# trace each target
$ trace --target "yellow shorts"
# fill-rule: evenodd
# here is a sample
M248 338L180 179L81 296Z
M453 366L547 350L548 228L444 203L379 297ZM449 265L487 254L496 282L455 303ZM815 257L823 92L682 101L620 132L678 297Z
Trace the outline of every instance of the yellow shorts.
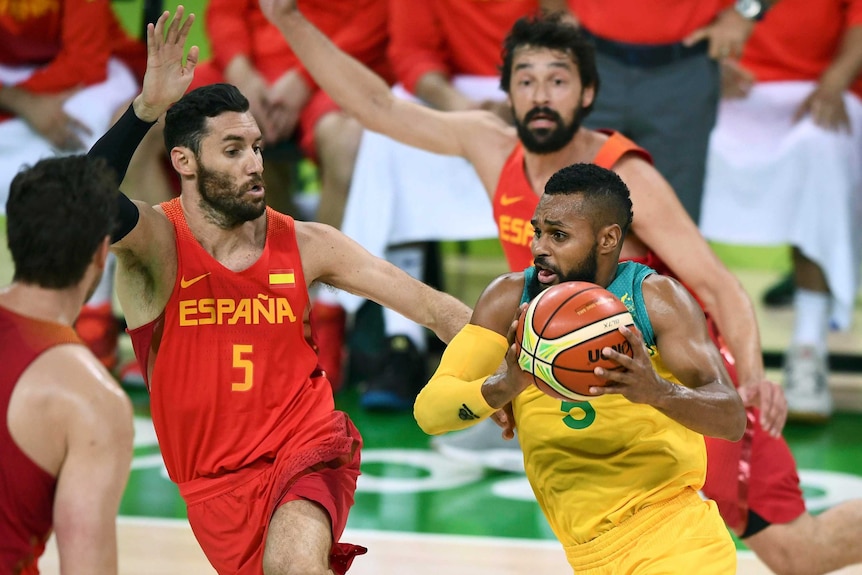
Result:
M643 509L615 528L586 543L565 547L567 559L578 575L674 575L684 573L697 573L701 575L732 575L736 573L737 557L735 547L713 501L703 501L694 490L689 490L680 495Z

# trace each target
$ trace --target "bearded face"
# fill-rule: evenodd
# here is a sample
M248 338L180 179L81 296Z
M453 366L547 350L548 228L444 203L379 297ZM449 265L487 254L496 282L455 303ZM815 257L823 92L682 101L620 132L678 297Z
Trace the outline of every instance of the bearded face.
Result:
M532 153L541 154L549 154L560 150L570 142L580 127L584 115L581 99L573 112L571 123L566 124L561 115L556 111L548 107L535 107L528 111L522 119L515 118L515 123L519 138L526 149ZM554 124L553 128L545 127L531 128L530 123L535 120L543 120Z
M266 205L264 196L249 198L248 191L263 190L264 185L262 174L252 174L246 182L239 184L228 173L208 169L198 158L197 185L201 200L200 205L205 214L217 225L224 229L232 229L248 221L255 220L264 213Z
M583 281L593 283L597 281L598 263L598 245L594 244L587 255L580 261L575 263L573 267L565 271L549 263L546 257L542 256L537 256L534 262L536 266L556 274L559 279L558 283L570 281ZM550 286L539 282L537 276L534 276L527 286L528 295L532 299L536 297L539 293Z

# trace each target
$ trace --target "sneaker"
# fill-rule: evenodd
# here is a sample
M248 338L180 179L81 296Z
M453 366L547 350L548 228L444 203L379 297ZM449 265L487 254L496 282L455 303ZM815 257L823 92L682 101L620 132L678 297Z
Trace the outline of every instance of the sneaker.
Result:
M487 419L467 429L432 438L431 447L443 456L453 460L480 465L484 468L513 473L524 473L523 455L516 435L513 440L506 440L501 437L502 430L493 420Z
M828 367L826 357L811 346L791 347L785 356L784 373L784 386L788 407L788 419L797 421L824 422L830 418L833 409L832 399L828 385Z
M110 301L97 305L84 305L76 321L74 327L80 339L109 371L113 373L118 361L118 342L120 326L119 322L115 316Z
M319 365L326 375L335 393L341 389L343 382L343 369L345 354L344 346L346 323L346 311L340 306L315 302L312 307L310 320L313 340L317 347Z
M412 411L416 396L426 381L426 368L424 355L420 353L408 336L396 335L387 338L383 354L382 369L377 373L369 376L361 387L360 406L364 409L370 411L401 412Z
M782 278L765 292L763 296L763 304L767 307L784 307L792 305L796 287L793 273L789 273Z

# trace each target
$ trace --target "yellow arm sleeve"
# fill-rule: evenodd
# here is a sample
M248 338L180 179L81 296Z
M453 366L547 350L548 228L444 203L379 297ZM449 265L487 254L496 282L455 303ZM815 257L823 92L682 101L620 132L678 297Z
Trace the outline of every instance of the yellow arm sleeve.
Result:
M414 407L414 416L418 424L426 433L434 435L466 428L491 415L498 409L489 406L482 393L482 385L487 378L496 372L504 358L508 347L507 339L494 331L472 324L467 324L447 346L438 368L428 383L418 395Z

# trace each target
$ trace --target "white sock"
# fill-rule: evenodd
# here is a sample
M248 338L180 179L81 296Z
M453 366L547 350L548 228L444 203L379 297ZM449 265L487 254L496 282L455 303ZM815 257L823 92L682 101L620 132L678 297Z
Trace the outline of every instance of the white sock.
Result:
M96 289L86 304L92 306L98 306L108 302L112 302L116 260L113 253L109 253L106 262L104 272Z
M813 346L821 353L825 354L827 350L827 340L829 325L831 295L825 292L817 292L805 289L797 288L794 298L795 324L792 344L796 346Z
M427 347L424 327L391 310L383 308L384 332L387 337L398 335L405 335L411 340L420 352L424 352ZM413 277L421 280L424 267L424 246L412 244L410 245L392 247L387 250L386 259L391 263Z

